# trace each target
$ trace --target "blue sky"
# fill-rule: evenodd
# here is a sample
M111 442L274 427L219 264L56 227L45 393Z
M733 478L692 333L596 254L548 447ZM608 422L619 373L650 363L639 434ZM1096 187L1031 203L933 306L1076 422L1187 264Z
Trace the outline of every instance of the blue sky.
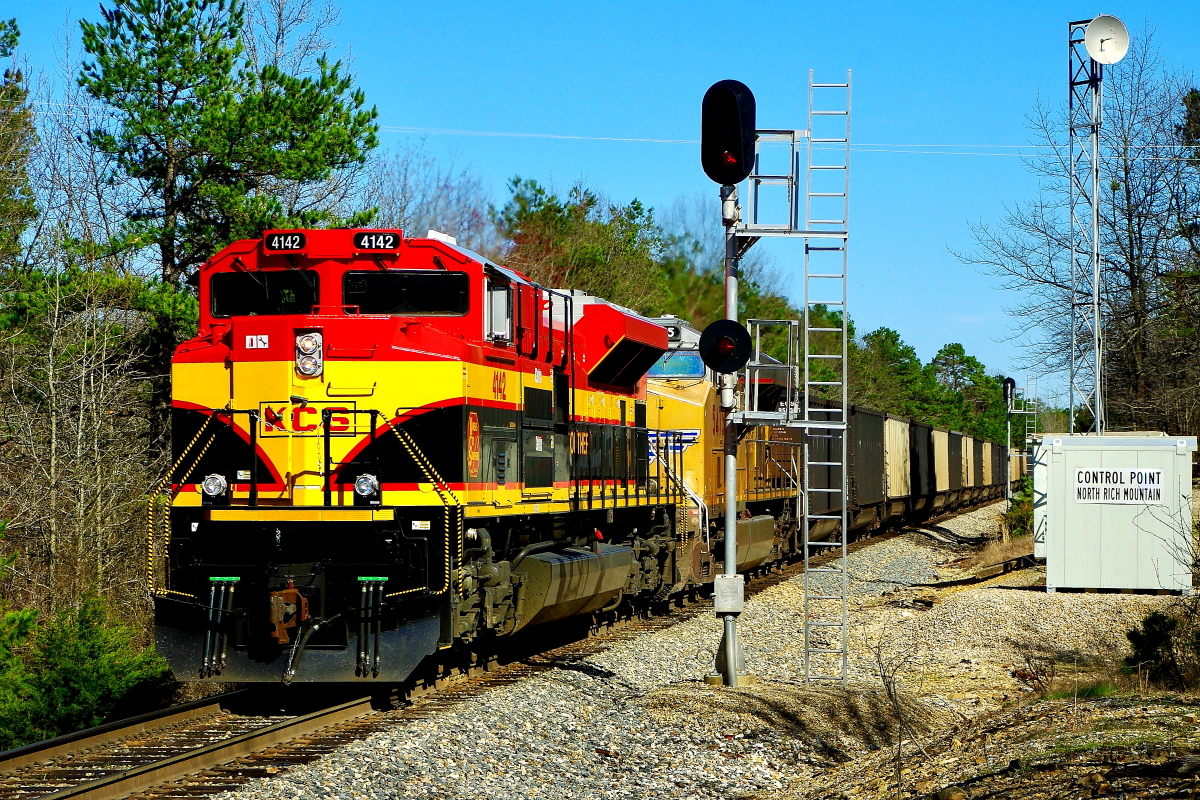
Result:
M663 210L677 198L717 192L699 168L698 145L429 133L444 130L649 139L698 139L700 98L711 82L732 76L756 92L759 127L804 128L808 69L820 80L836 80L853 68L855 143L988 146L943 148L951 152L1002 153L1029 140L1023 119L1039 95L1054 103L1066 97L1066 22L1106 12L1121 17L1136 35L1149 25L1168 65L1195 71L1199 60L1200 2L1118 3L1098 8L1076 3L1040 2L899 4L878 2L645 3L403 3L342 0L342 24L334 34L342 51L351 51L360 83L386 127L424 129L428 149L441 159L470 167L495 185L497 202L504 201L506 180L518 174L563 188L581 180L617 201L635 198ZM1021 298L995 289L995 280L959 263L949 251L971 249L968 222L998 220L1005 206L1033 196L1037 187L1017 157L856 151L852 158L850 311L860 331L892 326L928 360L943 343L960 341L994 371L1009 372L1014 345L1003 340L1010 322L1002 310ZM15 13L23 32L22 46L32 65L49 64L66 29L77 40L78 16L98 17L96 4L43 0L35 5L6 4L5 17ZM786 288L799 289L792 277L801 267L788 252L779 254ZM383 146L399 146L418 133L384 132Z

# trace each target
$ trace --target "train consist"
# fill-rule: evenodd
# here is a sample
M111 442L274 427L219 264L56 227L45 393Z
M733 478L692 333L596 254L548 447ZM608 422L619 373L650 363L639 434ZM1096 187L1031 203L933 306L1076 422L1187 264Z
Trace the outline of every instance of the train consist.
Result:
M722 571L722 415L713 377L696 352L700 333L677 318L650 319L580 292L549 289L441 238L405 238L400 230L267 231L260 240L235 241L199 270L199 335L179 346L173 359L174 466L151 503L147 573L156 608L157 645L180 678L237 682L402 682L441 648L483 649L488 639L568 616L603 613L696 590ZM1000 445L856 407L850 413L850 520L859 532L1000 496L1004 491L1006 452ZM799 555L801 431L762 427L749 429L739 448L738 571ZM809 473L834 485L841 478L826 467Z

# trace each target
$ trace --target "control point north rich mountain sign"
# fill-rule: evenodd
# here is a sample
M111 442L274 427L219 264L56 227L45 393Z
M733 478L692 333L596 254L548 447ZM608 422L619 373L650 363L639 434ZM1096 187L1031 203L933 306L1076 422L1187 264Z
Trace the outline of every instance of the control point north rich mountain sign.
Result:
M1108 504L1163 505L1163 469L1102 469L1076 468L1074 472L1073 494L1075 503Z

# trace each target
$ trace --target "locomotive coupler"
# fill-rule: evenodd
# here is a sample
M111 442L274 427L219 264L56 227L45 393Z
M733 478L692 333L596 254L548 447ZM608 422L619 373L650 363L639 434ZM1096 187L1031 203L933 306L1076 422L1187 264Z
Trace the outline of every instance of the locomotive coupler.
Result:
M286 588L270 592L270 621L275 629L269 634L281 644L288 644L291 640L286 629L295 627L309 618L308 601L295 586L293 579L288 579Z

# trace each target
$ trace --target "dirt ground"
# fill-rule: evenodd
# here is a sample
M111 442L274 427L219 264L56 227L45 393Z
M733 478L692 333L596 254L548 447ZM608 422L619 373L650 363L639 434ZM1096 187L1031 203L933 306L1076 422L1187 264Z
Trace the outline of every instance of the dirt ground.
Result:
M851 614L852 661L859 694L869 685L871 672L876 686L882 686L879 667L890 664L907 709L889 715L886 736L864 737L839 749L851 756L812 772L811 778L762 797L843 800L854 798L935 798L945 800L1112 797L1200 798L1200 697L1153 693L1119 670L1128 645L1124 634L1152 611L1181 601L1177 598L1134 594L1044 593L1044 568L1025 568L974 584L952 585L979 565L978 548L945 546L938 587L911 586L856 599Z

